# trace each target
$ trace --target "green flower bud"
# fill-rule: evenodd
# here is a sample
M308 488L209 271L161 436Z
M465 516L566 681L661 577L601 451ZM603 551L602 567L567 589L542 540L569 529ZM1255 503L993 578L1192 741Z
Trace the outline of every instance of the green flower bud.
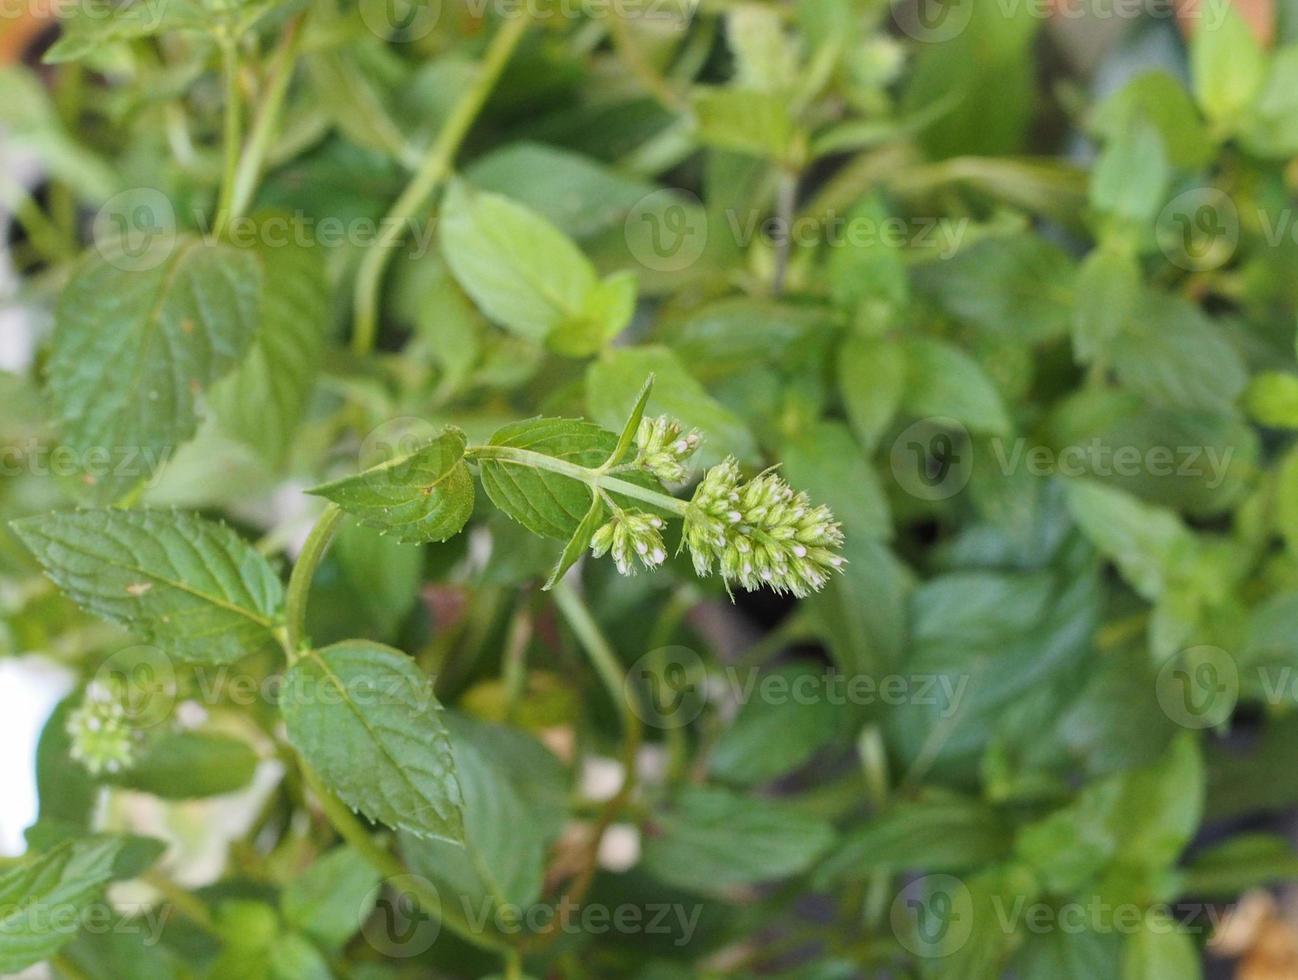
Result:
M71 739L70 757L82 764L91 774L114 773L130 769L135 763L136 733L127 720L125 708L117 692L102 685L92 684L86 691L83 701L68 718L67 731Z
M611 552L619 572L625 575L636 574L636 562L651 570L662 564L666 556L661 531L663 524L662 518L640 512L630 512L618 510L610 521L600 527L592 538L591 546L594 557L601 557L606 553Z
M642 419L637 430L636 441L638 452L634 465L652 474L664 483L682 483L688 475L684 463L697 449L702 439L696 429L684 434L680 423L666 416L661 416L655 419Z

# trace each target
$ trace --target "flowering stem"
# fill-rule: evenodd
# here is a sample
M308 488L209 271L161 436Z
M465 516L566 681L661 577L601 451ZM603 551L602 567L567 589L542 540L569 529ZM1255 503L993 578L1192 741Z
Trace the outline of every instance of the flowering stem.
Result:
M648 503L682 517L688 511L688 503L670 495L616 477L601 469L591 469L554 457L528 450L505 446L477 446L466 449L465 457L475 459L490 459L550 471L585 483L595 491L603 491Z
M426 203L430 195L448 174L455 155L529 24L528 16L519 15L507 19L489 44L475 81L464 93L449 116L421 166L382 222L379 236L364 255L356 279L354 299L353 352L364 356L372 349L376 336L378 293L389 256L393 248L399 244L407 224Z

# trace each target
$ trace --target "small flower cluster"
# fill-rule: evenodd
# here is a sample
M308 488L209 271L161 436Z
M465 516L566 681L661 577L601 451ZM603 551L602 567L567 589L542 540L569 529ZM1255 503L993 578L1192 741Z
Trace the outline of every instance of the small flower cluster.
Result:
M71 740L70 755L92 774L115 773L130 769L135 763L136 733L126 716L126 710L121 700L114 691L99 684L92 684L86 691L83 701L69 717L66 728Z
M618 509L611 520L604 524L596 531L591 540L592 553L598 558L611 550L616 567L621 574L630 575L635 573L637 560L648 569L656 568L665 560L666 554L661 533L664 523L660 517L640 512L630 512Z
M653 419L642 419L636 433L637 454L634 465L650 473L665 484L683 483L687 475L685 463L698 447L702 438L696 429L684 434L680 423L664 415Z
M711 572L715 562L728 585L735 580L750 591L764 586L801 598L824 587L833 571L841 568L845 560L836 553L843 540L841 529L826 506L813 506L804 492L796 492L771 470L745 483L736 461L729 458L707 472L697 488L685 517L684 544L689 548L696 571L702 576Z

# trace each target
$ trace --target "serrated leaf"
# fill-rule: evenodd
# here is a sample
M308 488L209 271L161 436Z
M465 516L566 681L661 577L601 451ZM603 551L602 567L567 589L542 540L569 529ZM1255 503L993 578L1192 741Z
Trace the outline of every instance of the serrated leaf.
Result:
M570 539L588 513L593 495L589 486L581 480L537 468L510 459L478 457L480 477L489 498L508 516L538 534L563 540ZM521 449L562 460L587 468L598 468L614 450L617 439L612 433L592 423L581 420L541 418L506 425L493 434L487 445Z
M417 836L464 842L463 804L448 736L429 679L400 651L367 641L348 641L310 652L291 667L284 677L281 707L290 743L344 803L374 820Z
M246 250L258 260L263 281L259 328L248 353L236 370L217 384L208 399L226 431L257 449L273 466L282 463L305 410L323 355L329 324L328 291L322 250L292 241L275 241L259 233L254 247ZM291 217L265 214L257 219L259 232L270 220L293 221Z
M180 511L107 509L60 512L13 521L12 528L59 587L87 611L122 626L164 651L195 663L231 663L273 641L272 632L279 618L283 595L281 582L263 557L228 528Z
M620 464L633 444L656 378L651 372L644 380L637 398L620 433L616 447L605 463L611 466Z
M119 838L94 838L64 844L9 871L0 877L0 974L13 974L54 954L79 929L81 913L95 900L112 877L114 861L122 845Z
M357 474L318 487L309 492L330 500L367 526L395 536L398 540L408 543L443 541L459 533L472 514L474 493L472 477L463 461L466 439L461 430L448 428L432 441L409 454L390 460Z
M157 466L198 428L198 400L204 391L239 362L252 340L259 316L261 275L255 258L232 248L191 237L162 236L153 241L142 256L130 256L130 268L109 245L83 259L62 291L55 313L55 333L48 370L48 387L62 423L63 441L83 469L82 482L97 501L112 502L149 476L144 466ZM117 465L92 472L93 456L106 452Z

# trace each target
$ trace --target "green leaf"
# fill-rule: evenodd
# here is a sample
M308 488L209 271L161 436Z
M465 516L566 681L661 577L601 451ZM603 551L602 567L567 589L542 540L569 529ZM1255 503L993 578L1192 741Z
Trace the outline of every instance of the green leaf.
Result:
M1274 53L1264 84L1241 128L1241 141L1252 151L1265 157L1288 158L1298 152L1298 47L1289 46Z
M994 863L1009 854L1012 846L1012 835L1008 822L992 808L981 801L934 791L917 800L901 800L847 835L818 871L819 880L829 882L844 878L863 878L875 871L903 872L908 870L957 874Z
M1091 980L1098 977L1117 977L1120 968L1122 947L1120 936L1085 928L1055 928L1043 933L1030 932L1023 946L1016 954L1011 964L1012 975L1023 980Z
M1206 0L1196 19L1196 28L1191 41L1191 66L1195 93L1209 120L1226 131L1231 131L1246 114L1262 85L1266 68L1265 55L1249 27L1237 11L1222 0Z
M904 341L907 364L907 384L903 396L903 405L910 414L919 417L952 417L974 432L1003 435L1010 431L1010 422L1000 395L977 361L954 346L934 339L914 337Z
M794 126L786 99L776 94L748 89L698 88L693 99L693 111L698 124L699 139L710 146L778 161L789 159L795 138Z
M841 731L845 718L842 704L820 696L809 702L799 698L795 693L806 688L821 695L826 689L826 675L824 666L803 662L784 666L755 679L757 696L743 704L733 724L722 733L709 756L709 772L718 781L744 786L760 784L784 775L806 763ZM768 699L761 697L760 692L767 689L784 692L784 696Z
M1152 220L1162 206L1171 175L1161 137L1157 129L1142 117L1133 116L1125 129L1110 140L1096 164L1091 176L1090 199L1092 206L1104 214L1120 219L1136 229Z
M589 509L569 539L543 587L543 591L551 590L584 553L598 528L605 522L606 509L601 498L593 494Z
M840 423L825 421L816 424L790 441L784 449L784 473L790 484L807 492L811 499L828 505L848 537L859 536L887 539L892 535L892 524L888 504L877 475L846 427Z
M665 883L707 894L722 892L727 888L786 878L803 872L834 843L833 828L785 803L739 795L715 788L691 787L682 790L671 810L654 814L654 831L643 844L643 868Z
M348 641L305 654L284 676L281 707L290 743L343 802L376 821L417 836L464 841L463 806L448 738L430 681L407 656L394 649L363 641Z
M33 71L21 65L7 65L0 69L0 121L14 146L34 153L53 176L66 183L85 199L98 203L110 198L120 185L119 179L105 161L68 133L51 99L49 90Z
M839 667L846 673L880 676L899 664L905 647L907 627L906 607L915 578L885 544L866 537L847 537L841 552L847 561L840 574L833 577L824 589L802 603L812 629L825 641ZM861 602L861 596L871 596L873 601Z
M1169 162L1177 168L1192 170L1202 167L1212 156L1213 148L1200 115L1182 81L1164 71L1149 71L1134 78L1094 110L1093 126L1098 135L1107 140L1115 140L1135 116L1143 118L1155 126L1162 140Z
M687 428L698 428L704 437L698 455L700 465L708 465L726 455L733 455L742 461L751 462L757 458L756 442L743 420L718 401L689 373L676 354L667 347L654 345L608 349L598 361L591 364L586 377L586 398L588 409L596 421L611 428L620 428L629 415L644 379L652 374L657 379L645 411L652 416L665 414L678 420Z
M215 5L196 0L178 0L159 6L140 0L128 3L115 3L110 0L87 0L87 2L59 13L62 26L61 35L45 54L43 60L48 63L58 63L80 59L111 43L152 36L170 30L211 30L221 18L217 12L224 10L235 11L254 8L252 4Z
M1074 354L1080 363L1089 363L1105 353L1114 339L1124 330L1127 321L1134 315L1141 296L1142 283L1139 265L1133 256L1126 252L1100 247L1089 253L1079 270L1076 287L1076 304L1073 311L1072 334Z
M535 212L503 196L473 190L458 180L450 185L442 205L440 233L443 255L459 283L488 317L520 336L539 343L559 328L585 322L599 284L592 264L570 239Z
M848 419L857 437L868 451L877 449L880 439L894 418L901 404L906 381L906 358L904 349L896 343L887 340L852 336L847 339L838 351L837 374L839 393Z
M0 974L14 974L53 955L74 935L87 908L101 896L103 888L112 877L113 864L121 847L119 838L94 838L61 844L47 853L26 861L0 876Z
M292 240L293 216L275 213L257 216L255 245L247 250L258 260L263 285L258 330L248 353L238 368L214 387L209 400L225 431L254 447L274 466L283 463L305 411L321 363L330 323L329 296L322 249ZM279 226L285 228L286 241L277 240Z
M280 897L281 911L287 924L310 937L328 951L337 951L358 931L370 912L381 876L361 854L348 846L341 846L322 856L288 884Z
M82 482L97 501L111 502L136 486L197 430L199 395L239 362L252 341L260 310L261 275L256 260L247 253L194 238L163 235L123 266L123 253L106 247L83 258L61 293L55 313L55 332L48 370L48 387L62 423L63 440L83 471ZM96 468L93 456L106 452L113 465Z
M508 773L474 746L459 740L452 744L456 768L464 799L465 845L403 837L401 850L411 871L432 881L442 894L464 903L471 921L489 909L510 914L516 909L527 909L541 894L545 841L539 824L530 818L529 809L512 785Z
M39 805L39 817L42 822L55 821L85 830L89 829L99 791L94 780L83 767L70 758L71 738L67 731L68 718L81 702L81 694L75 693L58 704L43 727L36 749L35 771Z
M1249 415L1260 424L1275 428L1298 429L1298 375L1278 372L1262 372L1253 377L1245 394L1244 403Z
M342 478L309 491L330 500L366 525L407 543L443 541L460 532L472 514L474 495L472 478L463 460L466 441L464 432L448 427L442 434L412 453L389 460L353 476Z
M1143 503L1125 492L1089 481L1070 481L1067 485L1067 501L1072 516L1082 530L1105 556L1113 560L1128 583L1148 600L1156 599L1163 591L1172 572L1185 561L1194 548L1192 535L1175 513Z
M375 631L375 638L386 639L396 632L418 602L425 555L421 549L404 546L394 537L378 534L356 523L347 522L339 530L333 545L333 552L343 573L348 594Z
M115 784L170 800L196 799L236 792L252 782L258 759L252 748L245 741L214 733L191 732L162 733L150 744L147 751L132 767L115 778Z
M478 457L480 478L489 498L506 514L535 533L568 541L588 514L594 494L584 481L530 466L511 459ZM487 445L520 449L563 460L585 468L598 468L616 448L617 439L611 432L586 421L559 419L534 419L505 426L492 435Z
M1247 372L1240 355L1219 325L1199 308L1181 297L1146 289L1134 313L1110 348L1110 358L1123 385L1155 405L1229 414L1247 382Z
M1122 963L1122 980L1199 980L1202 976L1202 961L1192 939L1164 912L1151 912L1146 918L1144 927L1127 938Z
M195 663L230 663L274 641L271 633L279 619L283 595L281 583L265 559L228 528L185 513L170 511L83 510L48 514L14 521L12 528L59 587L87 611L122 626L166 652Z
M584 238L621 223L639 202L658 188L653 184L631 178L573 151L527 141L517 141L503 146L474 161L464 174L473 185L483 190L508 196L546 219L567 235Z
M1245 833L1208 848L1197 854L1185 870L1181 886L1182 893L1205 898L1219 898L1229 900L1247 891L1298 876L1298 857L1291 843L1281 835L1263 833Z
M620 271L593 285L587 296L581 311L557 323L547 337L547 344L551 350L569 357L587 357L599 351L628 325L634 313L638 286L638 280L634 273Z

